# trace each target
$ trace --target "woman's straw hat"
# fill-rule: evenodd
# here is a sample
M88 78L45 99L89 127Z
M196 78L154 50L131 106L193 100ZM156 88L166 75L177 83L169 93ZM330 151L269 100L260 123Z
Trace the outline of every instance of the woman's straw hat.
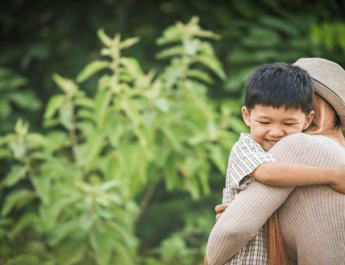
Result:
M325 99L334 109L337 113L340 119L341 123L341 128L345 130L345 72L343 68L337 64L331 61L325 59L319 58L301 58L293 64L296 65L307 71L314 81L315 91L318 95Z

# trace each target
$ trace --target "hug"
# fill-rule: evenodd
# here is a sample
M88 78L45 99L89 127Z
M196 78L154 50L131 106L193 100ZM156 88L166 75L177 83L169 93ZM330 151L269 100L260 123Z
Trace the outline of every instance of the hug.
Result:
M245 105L242 109L243 119L250 128L251 134L242 133L238 142L233 146L229 159L223 205L216 207L218 220L209 236L205 260L205 264L215 265L226 264L263 264L280 265L289 262L300 265L333 264L345 264L345 194L345 155L344 138L340 129L345 129L345 71L336 63L320 58L303 58L292 65L280 63L262 66L254 70L247 79Z

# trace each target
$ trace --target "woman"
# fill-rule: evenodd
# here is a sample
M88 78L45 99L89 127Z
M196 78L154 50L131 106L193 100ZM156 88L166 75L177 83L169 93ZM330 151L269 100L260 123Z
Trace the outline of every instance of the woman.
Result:
M254 181L232 202L217 223L211 233L207 249L207 259L211 265L223 264L241 249L251 238L274 212L282 205L278 212L284 244L286 251L291 258L298 261L298 265L309 264L343 264L345 259L345 196L324 185L300 187L273 187ZM319 115L306 133L318 135L297 134L286 137L277 143L269 152L280 161L295 163L301 163L313 166L325 166L332 167L345 163L345 150L342 145L343 139L340 128L345 128L345 71L338 65L330 61L318 58L299 59L295 64L308 71L315 82L316 93L322 97L315 96L315 106L321 106L317 111ZM282 264L283 250L278 250L274 254L270 253L271 264ZM277 247L277 239L280 232L277 226L271 222L269 230L276 233L273 237L273 246Z

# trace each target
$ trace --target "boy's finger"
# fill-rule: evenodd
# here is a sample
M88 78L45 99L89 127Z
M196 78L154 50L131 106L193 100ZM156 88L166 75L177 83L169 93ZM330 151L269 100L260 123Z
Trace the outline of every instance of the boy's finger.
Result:
M218 221L222 214L217 214L215 220L216 218L216 223Z
M225 210L228 206L228 204L220 204L222 205L217 205L215 208L216 213L221 213L225 211Z
M223 188L223 197L225 193L225 188Z

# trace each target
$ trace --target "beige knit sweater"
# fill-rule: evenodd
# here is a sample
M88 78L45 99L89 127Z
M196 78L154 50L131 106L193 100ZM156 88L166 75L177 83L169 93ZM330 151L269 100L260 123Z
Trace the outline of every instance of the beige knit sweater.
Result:
M254 180L246 189L241 192L229 206L215 225L209 237L206 253L209 265L219 265L223 264L244 247L271 215L276 210L280 207L279 212L279 218L285 247L289 256L298 260L298 265L312 265L345 264L345 195L335 191L327 185L296 187L276 187L263 184ZM286 137L278 142L269 152L279 161L324 167L332 167L345 163L345 149L334 141L322 136L312 136L300 133Z

